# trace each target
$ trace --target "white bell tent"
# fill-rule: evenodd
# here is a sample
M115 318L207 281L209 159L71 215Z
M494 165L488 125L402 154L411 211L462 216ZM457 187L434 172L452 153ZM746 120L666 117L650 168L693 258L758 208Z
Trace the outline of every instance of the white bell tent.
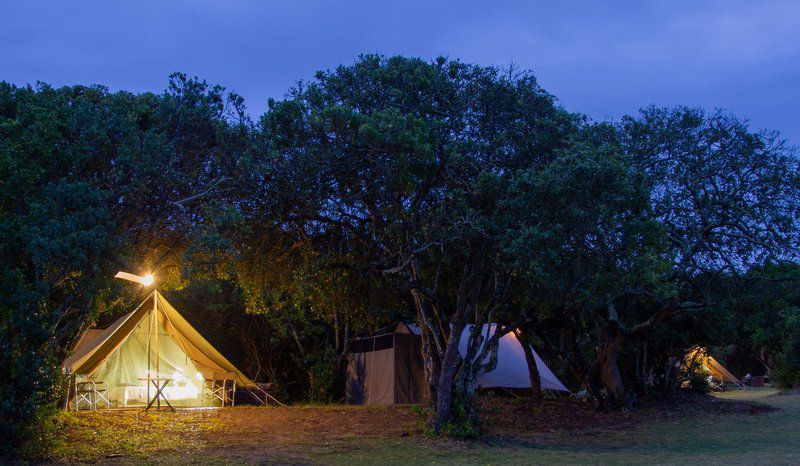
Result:
M484 374L478 382L479 388L498 388L519 389L530 388L531 384L527 362L522 345L512 331L500 338L498 349L497 363L495 369ZM535 350L531 347L540 377L541 389L546 390L565 392L570 392L560 381L544 362ZM462 334L459 346L459 350L462 357L466 357L466 352L470 329L473 327L469 325ZM420 334L420 328L414 324L399 324L398 331L406 331L418 335ZM491 323L489 328L491 329L489 335L493 335L497 324ZM482 328L482 335L487 336L487 323Z
M522 345L512 331L500 338L498 347L497 362L495 369L486 373L479 379L478 384L480 388L511 388L515 389L530 388L531 384L527 362ZM531 346L536 363L540 378L541 388L547 390L569 392L567 388L562 384ZM468 340L471 326L463 332L459 346L462 357L466 357ZM493 335L497 324L491 324L488 336ZM482 336L487 337L487 324L482 327Z

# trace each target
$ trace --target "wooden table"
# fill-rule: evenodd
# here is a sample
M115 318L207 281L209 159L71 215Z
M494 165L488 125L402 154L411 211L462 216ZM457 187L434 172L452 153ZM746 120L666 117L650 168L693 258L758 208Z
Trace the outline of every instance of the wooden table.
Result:
M157 410L161 409L160 401L163 399L170 410L171 409L174 413L175 408L171 405L163 393L163 389L174 379L168 378L155 377L153 378L140 378L138 380L147 381L148 386L152 383L156 390L154 396L150 399L145 411L148 411L155 402L157 405Z

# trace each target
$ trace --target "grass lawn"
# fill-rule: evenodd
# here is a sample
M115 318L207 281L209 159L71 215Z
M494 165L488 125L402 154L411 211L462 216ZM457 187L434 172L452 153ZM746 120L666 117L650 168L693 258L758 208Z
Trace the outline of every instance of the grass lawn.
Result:
M481 440L461 442L430 438L420 432L419 423L408 407L377 407L317 406L278 408L249 408L145 414L139 411L64 414L62 434L51 460L58 462L145 463L327 463L338 464L391 463L488 464L573 463L655 463L800 464L800 395L777 395L770 388L750 391L730 391L719 395L712 408L665 410L603 415L566 400L549 402L542 408L507 400L492 404L488 436ZM742 403L752 401L778 408L772 412L752 414L750 406Z

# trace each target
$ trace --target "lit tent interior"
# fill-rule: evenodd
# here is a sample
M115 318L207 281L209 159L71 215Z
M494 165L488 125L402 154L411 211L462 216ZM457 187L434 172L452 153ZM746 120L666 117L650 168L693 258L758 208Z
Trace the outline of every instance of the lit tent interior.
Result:
M236 386L252 393L255 399L262 400L253 391L260 392L256 384L235 367L189 324L159 292L155 291L134 310L124 315L104 330L88 329L78 339L72 353L62 364L64 371L74 377L74 383L94 381L108 383L107 396L112 407L145 406L148 402L148 377L160 377L172 379L164 389L163 394L174 406L185 407L210 406L216 404L202 393L206 383L222 378L236 380Z
M689 367L694 363L699 363L706 372L723 383L731 383L741 388L745 388L744 384L724 367L724 366L711 356L705 348L695 347L688 352L685 358L685 362Z
M415 324L399 323L395 332L356 340L351 346L348 356L348 366L346 387L348 404L407 404L421 402L424 396L424 369L422 360L420 330ZM513 333L508 333L499 340L497 365L494 370L483 375L479 381L480 388L504 388L515 389L532 387L522 345ZM537 363L542 389L554 391L569 392L534 350L533 353ZM459 348L463 357L466 353L468 330L463 333Z

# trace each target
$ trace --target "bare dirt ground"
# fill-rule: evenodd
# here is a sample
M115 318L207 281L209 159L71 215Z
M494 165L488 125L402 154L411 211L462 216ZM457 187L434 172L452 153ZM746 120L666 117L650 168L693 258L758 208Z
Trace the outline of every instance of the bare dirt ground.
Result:
M198 410L180 410L176 413L129 410L71 413L65 413L63 417L62 439L52 458L58 462L88 461L93 462L171 462L189 452L185 459L191 462L225 462L244 463L275 462L299 463L312 462L316 456L327 453L354 440L363 441L411 436L419 433L419 423L410 406L390 407L310 406L271 408L244 407Z
M418 422L410 407L364 407L356 408L345 406L341 407L291 407L270 409L256 408L245 408L226 410L218 410L216 420L224 427L215 432L212 438L207 438L208 448L217 453L233 454L247 461L265 459L265 455L276 461L311 461L320 454L324 454L344 448L351 441L367 442L378 439L397 438L419 434Z
M531 460L530 453L545 462L549 449L588 448L587 453L612 451L641 446L636 433L675 425L675 436L685 432L681 425L694 426L696 419L747 419L772 410L770 405L739 399L727 400L704 396L694 396L671 402L642 407L630 412L600 413L585 403L569 399L535 402L528 399L482 398L487 432L480 440L454 441L426 436L423 431L423 420L413 413L410 406L381 407L325 406L303 406L276 408L239 407L230 409L185 410L174 413L144 413L138 410L67 414L60 419L61 439L49 459L55 462L240 464L389 463L407 460L438 461L497 462L497 458L512 459L508 456L496 456L501 452L522 455L523 461ZM619 432L632 434L617 438Z

